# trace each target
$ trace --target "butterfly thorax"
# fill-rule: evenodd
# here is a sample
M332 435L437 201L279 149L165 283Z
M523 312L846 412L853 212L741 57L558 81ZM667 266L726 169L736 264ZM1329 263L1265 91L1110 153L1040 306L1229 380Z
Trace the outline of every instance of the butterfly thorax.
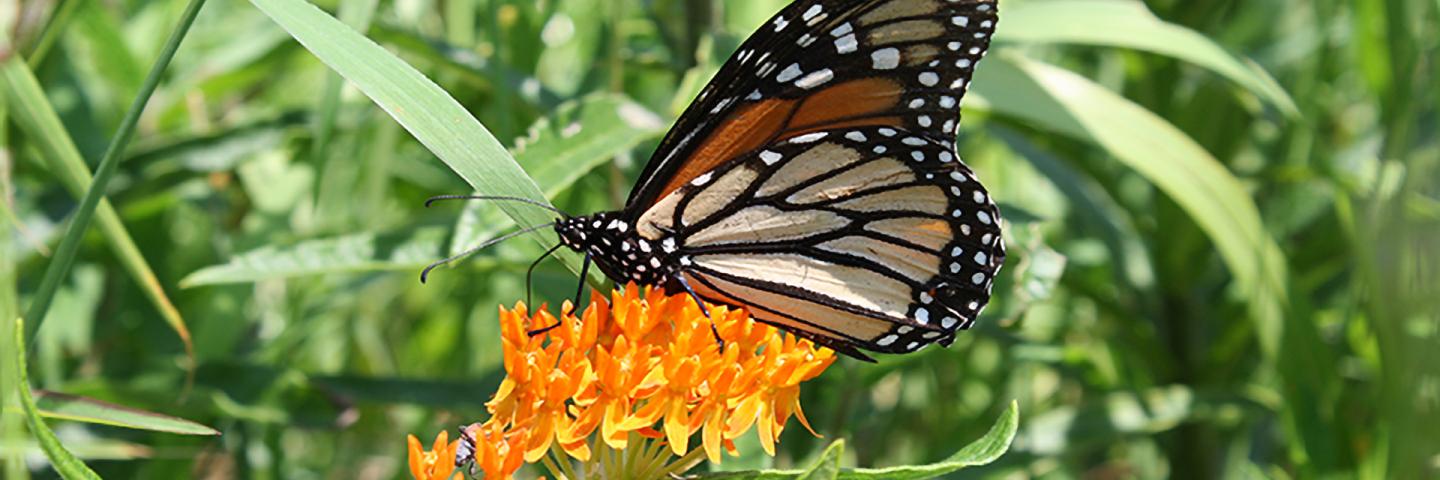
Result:
M621 212L602 212L593 215L568 218L556 223L554 229L566 247L586 255L611 279L621 282L633 281L643 285L663 285L675 277L677 265L672 257L677 255L674 240L654 241L641 237L623 217Z

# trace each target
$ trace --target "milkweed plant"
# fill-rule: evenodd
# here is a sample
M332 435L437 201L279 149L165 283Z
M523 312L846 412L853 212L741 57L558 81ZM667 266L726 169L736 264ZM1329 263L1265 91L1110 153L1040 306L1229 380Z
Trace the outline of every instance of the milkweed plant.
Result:
M500 311L505 378L485 405L490 418L463 426L453 441L448 431L440 431L428 451L414 434L407 437L410 473L418 480L433 480L468 474L489 479L513 478L528 463L537 465L556 479L664 479L678 477L706 461L718 466L726 455L738 455L733 441L753 430L766 454L774 456L776 444L793 417L810 435L816 435L800 404L800 385L819 376L836 361L835 352L752 319L744 310L709 304L708 317L688 294L670 295L630 284L606 298L597 292L581 314L567 301L557 318L542 307L532 313L522 301ZM897 467L920 472L905 478L924 478L995 460L1007 449L1016 429L1014 406L986 436L947 461L922 467ZM816 465L835 473L840 447L837 442ZM887 477L894 469L852 471L858 478Z

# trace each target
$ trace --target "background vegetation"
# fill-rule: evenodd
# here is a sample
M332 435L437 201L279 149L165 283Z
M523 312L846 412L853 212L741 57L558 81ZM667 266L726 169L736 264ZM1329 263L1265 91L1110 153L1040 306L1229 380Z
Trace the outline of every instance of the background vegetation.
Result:
M773 460L742 441L742 456L710 469L800 465L835 437L848 440L847 465L878 466L937 461L984 432L1012 398L1020 402L1021 431L1009 455L966 476L1412 478L1440 477L1440 120L1436 98L1439 3L1428 0L1301 0L1247 1L1003 0L997 41L967 100L959 148L1003 204L1012 256L982 323L953 346L867 364L843 360L805 390L804 407L824 440L792 428ZM496 307L525 297L524 268L543 245L523 238L488 250L419 284L420 267L516 225L493 205L420 207L429 195L513 187L496 144L483 137L443 137L422 147L402 125L408 103L388 113L316 58L325 45L295 42L312 23L288 0L258 0L205 5L148 103L87 233L29 352L31 385L194 420L223 432L218 438L51 421L62 443L105 477L391 478L403 474L404 438L478 420L500 374ZM318 4L431 78L488 128L558 207L578 213L617 207L664 129L745 35L785 3L780 0L337 0ZM0 317L16 318L31 305L94 171L116 132L187 4L178 0L40 0L0 4L4 97L0 149ZM53 477L14 404L16 353L4 352L6 405L0 424L5 478ZM576 279L561 263L549 262L535 274L536 298L558 303L572 293ZM363 68L366 52L331 51Z

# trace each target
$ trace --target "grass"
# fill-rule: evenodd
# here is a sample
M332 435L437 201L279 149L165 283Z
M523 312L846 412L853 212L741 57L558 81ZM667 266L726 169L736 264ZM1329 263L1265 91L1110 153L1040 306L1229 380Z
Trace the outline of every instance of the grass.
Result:
M548 221L540 212L486 204L420 207L428 195L481 191L542 197L574 213L617 208L667 125L744 37L785 1L627 0L389 2L376 0L210 2L167 67L162 46L186 12L180 0L107 2L27 1L0 49L20 54L4 59L0 173L0 313L42 327L23 351L6 342L0 451L5 479L55 475L24 456L54 449L44 429L31 441L17 384L103 401L54 405L38 394L40 412L81 411L92 421L50 421L61 444L103 477L387 478L404 476L404 437L478 420L501 373L495 307L524 297L524 269L545 241L510 241L417 282L420 267L518 226ZM911 465L939 462L982 434L1014 398L1024 413L1010 453L967 476L1301 477L1421 478L1440 474L1440 343L1440 142L1436 92L1440 4L1424 0L1212 1L1002 0L999 34L967 100L959 148L1007 213L1012 256L984 319L951 347L865 364L843 361L805 390L805 410L825 440L789 431L772 460L750 441L716 470L821 468ZM555 303L573 294L575 258L536 270L536 297ZM217 429L221 437L155 432L146 422L208 429L162 416L121 416L112 403L181 418ZM29 381L14 371L12 357L29 359Z

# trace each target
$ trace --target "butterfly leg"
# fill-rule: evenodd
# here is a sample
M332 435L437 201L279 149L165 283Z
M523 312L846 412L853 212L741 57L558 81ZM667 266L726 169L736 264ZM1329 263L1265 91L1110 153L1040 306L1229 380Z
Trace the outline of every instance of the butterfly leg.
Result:
M584 290L585 282L591 262L591 256L586 253L580 274L574 301L572 303L572 309L577 310L581 308L580 305L581 296ZM546 333L561 325L563 321L563 315L558 318L554 324L536 329L530 330L526 333L531 337Z
M718 329L704 302L688 283L682 274L677 273L673 278L689 294L706 318L711 320L711 330L714 337L722 352L724 351L725 342L718 332Z
M531 292L532 279L534 271L541 262L551 255L558 249L564 245L562 244L558 244L548 250L538 258L528 267L526 277L526 305L533 305L532 301Z

